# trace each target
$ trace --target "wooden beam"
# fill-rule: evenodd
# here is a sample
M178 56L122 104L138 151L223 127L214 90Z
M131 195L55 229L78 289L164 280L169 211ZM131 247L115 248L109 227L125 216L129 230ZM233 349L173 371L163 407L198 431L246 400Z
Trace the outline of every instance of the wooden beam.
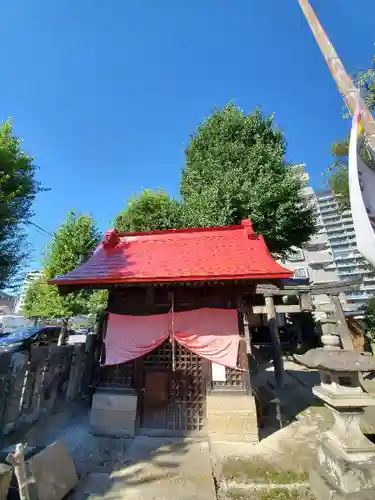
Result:
M275 379L277 386L281 389L284 385L284 375L283 354L280 339L278 327L276 321L276 311L274 303L274 300L272 296L265 296L268 324L270 330L270 334L272 342L273 355L274 365Z
M334 313L335 311L335 310L334 306L330 303L329 304L323 303L325 304L317 304L315 308L315 312Z
M335 309L335 316L337 319L337 326L341 339L342 345L344 349L353 351L354 348L350 332L346 320L342 306L338 295L331 295L331 301Z
M275 308L275 312L280 313L288 314L289 313L297 313L301 312L301 310L300 305L276 305ZM267 314L267 310L268 311L266 306L253 306L251 311L255 314Z
M240 296L237 300L237 306L241 315L243 323L245 341L246 349L246 356L247 372L244 373L243 376L246 377L246 388L248 395L252 394L252 390L250 370L251 345L251 335L248 318L248 314L250 314L250 310L246 307L244 299ZM239 349L241 348L241 340L240 342Z
M308 286L288 285L282 288L279 288L274 285L268 285L260 284L262 285L257 285L255 293L259 295L269 296L272 295L276 296L295 295L299 295L300 291L309 291L310 287Z
M302 285L292 285L288 284L282 287L277 287L276 285L268 284L259 284L256 288L256 294L281 296L292 295L297 295L310 292L313 295L327 294L334 293L333 294L356 290L362 282L362 278L355 277L344 281L329 282L320 284Z

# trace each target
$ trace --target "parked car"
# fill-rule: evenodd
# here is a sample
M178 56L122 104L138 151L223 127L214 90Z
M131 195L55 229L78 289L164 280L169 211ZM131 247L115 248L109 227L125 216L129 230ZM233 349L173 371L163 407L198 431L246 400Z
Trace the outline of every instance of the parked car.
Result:
M34 327L22 328L0 338L0 352L17 352L30 350L31 346L41 346L56 345L58 341L62 327L50 326L44 326L42 327ZM67 332L68 335L74 332Z
M27 318L21 316L15 315L0 315L0 336L8 334L19 329L33 326L33 321Z
M75 333L80 335L84 335L88 334L88 329L89 328L85 327L80 326L82 327L75 328Z
M74 344L78 344L85 343L87 338L87 335L85 334L77 334L73 333L73 334L68 336L66 342L66 343L70 345Z

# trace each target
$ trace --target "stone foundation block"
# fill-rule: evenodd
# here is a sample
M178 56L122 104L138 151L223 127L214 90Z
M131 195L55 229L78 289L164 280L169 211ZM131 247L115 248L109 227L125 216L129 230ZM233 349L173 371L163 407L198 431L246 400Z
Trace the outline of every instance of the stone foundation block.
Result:
M207 431L211 441L253 442L258 442L259 438L258 433L258 423L254 397L246 394L221 393L217 394L211 393L207 398Z
M133 437L135 434L135 429L137 409L137 394L129 393L124 394L120 393L98 392L94 394L90 416L90 424L91 432L96 435L103 435L115 437Z

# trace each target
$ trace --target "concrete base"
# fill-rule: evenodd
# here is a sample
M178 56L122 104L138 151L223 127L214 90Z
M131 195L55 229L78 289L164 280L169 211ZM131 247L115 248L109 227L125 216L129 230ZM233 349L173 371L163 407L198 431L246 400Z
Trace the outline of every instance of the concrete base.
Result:
M134 437L135 433L136 416L137 412L137 395L134 393L126 393L96 392L93 397L92 406L90 414L90 430L95 435L117 437Z
M337 489L330 484L316 469L310 471L309 477L310 487L316 498L320 500L373 500L375 497L375 489L370 489L349 493L345 493Z
M257 443L259 439L257 415L254 396L242 393L226 392L221 392L212 392L207 397L207 432L211 442L240 442Z
M313 494L320 500L339 500L349 499L354 500L375 498L375 463L373 453L357 453L355 454L347 453L334 441L325 435L319 442L317 448L318 460L316 465L310 473L310 483Z

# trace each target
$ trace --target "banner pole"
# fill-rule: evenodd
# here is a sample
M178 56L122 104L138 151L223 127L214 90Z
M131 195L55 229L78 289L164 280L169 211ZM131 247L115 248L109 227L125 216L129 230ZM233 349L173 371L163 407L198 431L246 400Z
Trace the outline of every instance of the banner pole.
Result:
M375 121L368 107L361 97L359 90L355 86L353 81L346 71L331 42L319 21L308 0L297 0L304 15L311 29L313 35L324 57L332 76L335 81L339 91L343 97L346 105L353 117L359 105L362 115L362 123L366 138L373 150L375 150Z

